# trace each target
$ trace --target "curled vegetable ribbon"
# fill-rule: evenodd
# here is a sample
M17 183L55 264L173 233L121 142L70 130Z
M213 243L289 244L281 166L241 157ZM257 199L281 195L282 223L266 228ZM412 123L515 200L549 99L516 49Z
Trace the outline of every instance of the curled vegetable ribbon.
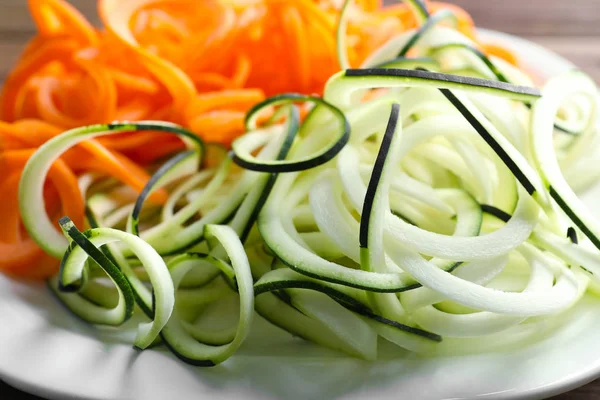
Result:
M57 262L36 246L21 226L18 208L18 182L25 163L35 149L65 129L117 120L159 119L182 124L209 142L228 144L244 131L244 115L254 105L271 95L284 92L321 93L325 82L338 68L335 37L340 2L331 0L213 0L190 2L155 0L98 0L98 10L104 29L98 29L65 0L28 0L29 10L39 33L27 45L3 86L0 99L0 191L4 198L0 231L0 271L25 278L44 278L56 271ZM77 176L89 172L112 177L140 192L149 178L146 167L183 147L182 141L172 135L156 132L136 132L119 134L85 142L68 151L52 166L44 195L48 215L57 217L67 214L78 226L83 220L84 200L77 184ZM418 24L406 3L382 7L380 0L355 0L347 26L349 64L356 67L373 51L394 36ZM459 30L471 38L475 37L473 21L461 8L444 3L428 2L430 12L449 7L457 17ZM500 46L484 45L483 50L514 63L514 56ZM151 199L164 202L164 193L157 191Z

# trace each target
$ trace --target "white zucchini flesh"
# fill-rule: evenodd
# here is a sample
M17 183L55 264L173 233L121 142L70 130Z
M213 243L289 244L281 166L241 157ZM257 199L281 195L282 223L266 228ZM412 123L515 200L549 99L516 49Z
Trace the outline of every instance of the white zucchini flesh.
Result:
M532 149L537 167L551 195L573 222L598 249L600 249L600 224L571 189L565 180L559 166L552 140L552 122L563 100L571 94L582 93L588 97L593 106L594 112L588 122L587 130L592 130L596 127L597 101L597 92L591 79L581 72L577 71L550 80L543 90L544 96L534 105L532 117ZM549 119L550 123L545 119Z
M500 332L525 321L526 317L494 313L486 311L464 314L456 314L446 313L438 310L430 305L417 310L412 316L415 322L426 329L444 336L451 337L465 337L482 336ZM554 276L552 272L538 264L533 264L529 282L523 292L529 292L544 291L549 289L553 286Z
M521 242L528 238L537 223L538 208L534 201L524 193L519 198L515 212L509 223L497 231L483 236L461 237L446 236L422 230L399 219L389 215L387 228L391 236L404 246L408 246L421 253L450 260L467 261L497 256L517 247ZM338 169L341 180L345 186L345 192L351 200L354 207L362 207L366 190L357 170L357 152L348 146L338 157ZM456 203L460 205L469 204L463 200Z
M175 304L175 289L165 262L149 244L132 234L109 228L96 228L91 231L89 242L97 247L116 242L122 242L137 256L148 275L153 288L153 320L148 323L141 323L138 327L137 335L134 344L142 349L153 343L169 320ZM89 256L82 247L75 247L69 255L61 275L62 285L68 285L79 280L83 273L84 264Z
M218 345L212 345L199 342L188 331L175 310L173 315L162 330L161 334L166 343L175 354L182 359L193 364L206 366L215 365L229 358L241 345L249 333L254 315L254 301L253 284L249 262L241 242L235 232L230 227L218 225L208 225L206 229L208 234L214 236L223 247L231 263L231 267L234 272L239 295L239 320L235 334L232 341L226 344ZM176 288L185 275L192 267L188 264L182 264L171 269L171 275Z
M569 306L576 297L579 285L573 273L566 268L558 278L556 284L546 291L541 292L521 293L505 292L487 288L461 279L441 270L436 266L426 261L418 254L392 245L387 248L391 258L425 286L445 295L449 299L461 304L481 310L516 316L534 316L545 315L557 312ZM541 268L549 268L546 264L554 261L546 257L542 258L531 255L527 255L531 264Z
M23 221L31 236L41 247L50 254L57 256L61 256L67 248L67 241L54 227L43 207L43 187L46 176L53 162L61 156L65 151L83 141L100 136L135 130L164 130L187 136L195 137L195 136L174 124L158 121L147 121L143 123L131 124L125 123L119 124L97 125L88 127L73 129L53 138L42 145L28 161L24 169L19 190L19 202ZM42 201L42 206L31 202Z

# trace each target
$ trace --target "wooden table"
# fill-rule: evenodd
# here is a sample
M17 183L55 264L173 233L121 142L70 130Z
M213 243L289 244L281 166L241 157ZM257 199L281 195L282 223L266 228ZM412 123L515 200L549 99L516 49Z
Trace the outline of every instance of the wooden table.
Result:
M447 0L455 3L469 11L479 26L519 35L542 45L569 59L593 77L596 81L600 83L600 0L571 0L567 1L551 0ZM0 0L0 82L4 79L25 43L35 32L27 11L25 0ZM585 400L600 399L600 379L574 391L554 398L556 400ZM71 0L72 3L96 22L95 0ZM16 392L0 382L0 398L16 398ZM38 399L31 395L22 399Z

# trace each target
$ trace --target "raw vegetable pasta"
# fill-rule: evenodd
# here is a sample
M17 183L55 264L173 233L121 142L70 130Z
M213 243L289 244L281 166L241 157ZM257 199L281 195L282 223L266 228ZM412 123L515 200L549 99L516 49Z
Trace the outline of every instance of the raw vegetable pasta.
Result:
M600 282L600 227L573 191L585 189L600 173L590 170L583 181L577 174L598 156L597 88L591 79L578 70L553 78L538 90L527 75L506 60L485 54L470 37L459 32L457 20L444 9L430 14L423 2L408 2L418 25L384 43L354 69L345 45L338 46L338 59L346 68L330 76L321 96L292 93L272 95L252 107L244 117L245 134L234 140L230 151L220 145L202 143L192 132L171 123L151 121L106 124L72 129L51 138L28 159L19 183L19 206L28 235L48 253L62 257L60 272L47 283L69 310L91 323L118 326L130 318L136 303L147 321L139 325L134 344L141 349L161 342L183 361L200 366L215 366L233 356L253 327L254 311L269 322L303 339L368 360L376 359L379 337L414 353L429 355L499 350L532 343L564 320L570 308ZM53 227L51 210L36 208L44 194L46 177L52 179L66 154L84 143L97 143L103 134L110 138L122 131L160 130L184 138L187 147L157 168L138 195L123 182L89 174L76 177L84 195L86 215L60 219L62 234ZM338 26L337 40L347 40L347 7ZM437 23L449 19L450 27Z
M0 167L4 172L0 179L8 204L0 238L0 271L24 278L45 278L54 272L59 264L45 256L22 228L17 210L17 183L27 160L36 149L64 130L92 124L106 124L116 121L160 120L177 123L209 142L230 145L233 139L244 132L244 118L247 111L268 96L291 91L307 94L322 94L326 80L340 68L336 54L336 29L341 3L331 0L212 0L206 1L98 0L98 9L103 29L97 29L65 0L29 0L28 4L38 33L29 43L3 85L0 97ZM64 154L51 171L43 195L53 222L62 214L69 214L78 225L83 221L84 207L74 177L90 173L113 177L138 192L145 186L157 161L185 148L185 143L175 135L149 130L133 133L123 130L118 134L82 142ZM397 34L420 24L422 14L413 14L411 3L382 7L378 1L362 0L348 5L344 52L350 65L357 66L375 49ZM444 10L455 15L459 30L469 37L476 37L469 14L454 6L434 2L428 5L432 11ZM167 199L164 191L159 191L150 198L159 205ZM300 108L300 117L308 111Z

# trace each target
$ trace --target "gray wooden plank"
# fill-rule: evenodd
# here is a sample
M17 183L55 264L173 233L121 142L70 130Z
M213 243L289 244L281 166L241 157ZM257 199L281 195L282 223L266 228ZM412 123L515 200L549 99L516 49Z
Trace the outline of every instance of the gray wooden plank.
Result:
M584 35L589 36L600 35L600 0L570 0L566 1L550 0L448 0L466 9L473 17L477 25L510 33L528 36L532 35L577 36Z
M5 78L16 61L23 47L23 43L19 42L4 42L0 41L0 84Z
M34 24L28 12L27 1L23 0L0 0L0 29L4 31L34 31ZM85 15L89 17L95 23L97 20L96 1L90 0L70 0L71 4L78 9ZM4 35L0 32L0 39Z
M478 25L511 33L523 35L568 35L572 36L587 35L600 35L600 0L575 0L563 1L529 0L453 0L451 2L463 7L470 12ZM0 0L0 28L13 30L32 29L33 25L26 9L26 0ZM70 3L95 22L97 21L96 2L92 0L71 0ZM386 0L387 3L393 3L399 0Z
M595 81L600 83L600 45L598 45L600 38L592 36L572 37L532 36L526 38L545 47L566 58L582 70L589 74Z

